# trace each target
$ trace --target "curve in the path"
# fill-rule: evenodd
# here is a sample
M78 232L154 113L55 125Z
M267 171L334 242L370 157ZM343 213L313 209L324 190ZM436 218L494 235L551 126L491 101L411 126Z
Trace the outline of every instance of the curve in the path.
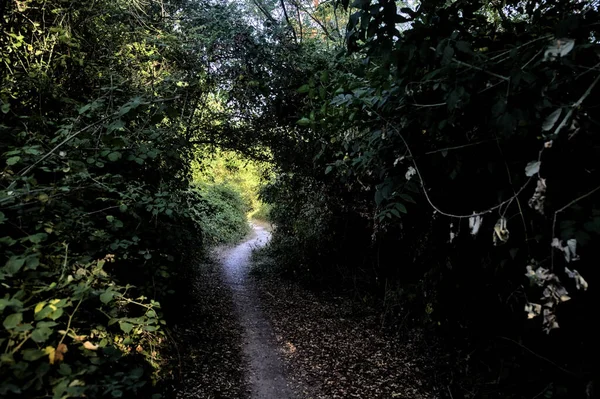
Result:
M248 363L247 377L251 390L252 399L293 399L293 394L287 384L283 369L283 365L277 354L277 349L273 332L260 307L260 301L252 281L248 277L251 253L254 248L264 246L270 238L270 234L262 227L253 225L254 237L229 250L224 253L223 261L225 280L232 290L238 319L244 330L243 343L244 354Z

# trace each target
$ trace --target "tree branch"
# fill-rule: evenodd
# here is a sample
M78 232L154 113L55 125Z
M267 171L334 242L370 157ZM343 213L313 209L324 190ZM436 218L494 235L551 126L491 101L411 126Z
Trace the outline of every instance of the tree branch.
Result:
M330 41L335 41L335 40L328 30L323 24L322 22L321 22L308 11L301 6L297 1L294 1L294 5L295 5L297 9L302 9L302 11L306 13L311 19L321 27L328 39L332 40Z
M287 23L291 29L294 37L294 41L298 44L298 41L295 30L293 26L290 21L285 5L284 0L280 0L280 3L282 7L286 21L287 21Z
M558 127L555 129L554 134L557 135L560 131L566 124L572 115L575 109L578 108L589 95L600 79L600 74L596 78L576 103L571 106L568 112L563 119Z

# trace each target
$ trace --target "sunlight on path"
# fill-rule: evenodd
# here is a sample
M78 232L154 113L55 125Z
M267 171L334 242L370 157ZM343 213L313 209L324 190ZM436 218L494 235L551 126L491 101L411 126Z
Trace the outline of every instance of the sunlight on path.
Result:
M271 327L260 308L259 298L251 281L248 277L250 262L250 256L253 248L264 246L270 238L270 234L261 226L253 226L254 236L250 239L224 253L223 261L225 281L232 290L237 316L244 330L243 345L244 354L248 364L247 377L251 390L251 397L258 399L290 399L294 397L290 389L287 385L283 370L283 365L277 354L277 350L273 333Z

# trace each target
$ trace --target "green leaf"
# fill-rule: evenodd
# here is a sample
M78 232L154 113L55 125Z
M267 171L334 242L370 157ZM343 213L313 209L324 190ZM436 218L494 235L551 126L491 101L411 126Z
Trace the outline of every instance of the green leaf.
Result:
M455 45L458 50L464 53L470 54L473 53L470 46L468 42L462 41L457 41Z
M309 92L310 88L311 87L307 84L306 84L302 86L296 91L299 93L305 93Z
M444 50L443 52L442 61L441 60L442 65L446 65L450 63L454 55L454 49L449 45L447 45Z
M383 199L383 196L381 190L377 190L375 194L375 201L377 206L378 206L382 203Z
M26 267L25 270L36 270L40 263L38 255L31 255L26 258L26 264L25 262Z
M111 215L107 215L106 218L107 221L109 222L113 222L115 218L113 218L115 217Z
M37 343L42 343L48 340L53 331L49 328L45 326L44 326L36 328L32 333L31 336L32 340L36 342Z
M9 112L10 108L10 104L8 103L3 103L0 108L1 112L5 114L7 114Z
M542 130L545 131L552 129L558 120L562 112L562 108L560 108L556 110L546 118L542 126Z
M321 82L326 83L328 83L329 79L329 72L326 70L321 73L320 78Z
M6 317L3 323L3 326L8 330L13 329L22 322L23 318L23 314L21 313L15 313Z
M7 220L4 213L0 211L0 224L3 224L4 221Z
M14 298L8 299L8 295L5 296L7 297L0 299L0 312L3 312L6 308L10 307L14 310L17 311L22 309L22 302Z
M21 352L23 356L23 359L27 361L33 361L37 360L46 355L47 354L43 351L36 349L26 349Z
M100 299L102 303L106 304L110 302L118 293L118 292L110 290L108 290L106 291L100 295Z
M330 165L326 167L325 172L326 175L330 173L333 169L333 167L334 166Z
M117 161L118 160L121 158L121 153L117 152L110 152L112 153L108 154L108 159L113 162Z
M110 133L114 131L119 130L125 127L125 122L119 119L111 123L107 126L107 132Z
M129 376L132 378L137 379L141 378L144 374L144 369L140 367L137 367L135 368L129 372Z
M31 242L35 244L41 243L43 241L47 238L47 234L45 233L38 233L27 237L27 239Z
M19 271L24 264L25 262L25 258L16 256L12 256L7 262L5 265L6 271L11 275L13 275Z
M298 125L302 126L306 126L310 125L311 121L311 120L305 117L302 118L296 122Z
M399 197L407 202L412 203L416 203L412 197L412 196L402 193L404 194L399 194Z
M394 206L397 210L401 212L406 214L407 212L407 210L403 203L395 203Z
M126 212L128 208L126 204L122 204L119 206L119 210L122 212Z
M92 103L90 103L86 105L79 108L78 111L79 115L80 115L86 112L92 107Z
M21 157L19 156L14 156L12 157L11 157L6 160L6 164L10 166L17 164L20 161Z
M132 331L133 327L133 325L129 323L125 322L119 322L119 325L121 329L124 333L129 333Z
M64 376L68 376L72 374L72 370L70 366L69 365L65 363L61 363L58 370L60 374Z
M48 317L53 320L56 320L61 317L64 312L62 308L59 308L51 313Z

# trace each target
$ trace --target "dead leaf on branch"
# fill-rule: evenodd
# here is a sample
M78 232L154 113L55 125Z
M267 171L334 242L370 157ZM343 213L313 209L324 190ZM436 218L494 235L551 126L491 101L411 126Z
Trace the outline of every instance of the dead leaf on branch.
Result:
M537 180L537 185L533 195L528 202L529 206L533 209L537 211L541 214L544 214L544 208L546 189L547 188L546 184L545 179L541 178Z
M509 232L507 228L507 222L506 218L502 217L496 222L494 229L493 238L493 242L495 246L499 243L506 243L509 238Z
M544 55L544 61L551 60L549 61L555 60L558 56L563 57L573 50L575 43L574 39L565 38L557 39L550 45L546 48Z
M469 218L469 227L471 230L471 234L475 236L478 232L482 224L483 218L479 215L475 216L473 216Z
M586 280L581 276L577 270L572 271L566 267L565 266L565 271L567 275L575 280L576 287L578 290L582 289L586 291L588 287L588 284Z
M568 245L564 246L562 241L557 238L554 238L551 245L554 248L556 248L563 252L566 262L576 261L580 259L576 252L577 244L576 239L571 239L567 240L567 244Z
M85 349L86 349L94 351L98 349L98 345L96 345L90 342L91 341L86 341L83 345Z

